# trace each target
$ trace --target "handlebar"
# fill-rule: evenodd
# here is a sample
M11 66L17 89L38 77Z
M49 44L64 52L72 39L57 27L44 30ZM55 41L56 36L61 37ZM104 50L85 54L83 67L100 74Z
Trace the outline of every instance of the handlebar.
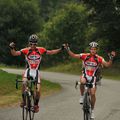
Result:
M31 79L27 80L27 83L37 83L37 80L35 79ZM21 80L20 79L19 81L17 77L16 79L16 89L18 89L18 83L21 82L25 82Z
M92 83L88 82L87 81L86 83L81 85L85 85L87 87L91 88L92 87ZM80 82L76 81L75 86L76 90L77 88L77 86L81 84Z

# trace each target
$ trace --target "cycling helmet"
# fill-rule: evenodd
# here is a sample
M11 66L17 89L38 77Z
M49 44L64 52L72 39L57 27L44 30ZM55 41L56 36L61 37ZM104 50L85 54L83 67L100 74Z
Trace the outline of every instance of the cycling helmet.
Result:
M90 48L93 47L98 48L98 43L96 42L92 42L90 43L89 44Z
M38 39L38 36L36 34L32 34L32 36L31 34L28 40L29 42L33 43L37 43Z

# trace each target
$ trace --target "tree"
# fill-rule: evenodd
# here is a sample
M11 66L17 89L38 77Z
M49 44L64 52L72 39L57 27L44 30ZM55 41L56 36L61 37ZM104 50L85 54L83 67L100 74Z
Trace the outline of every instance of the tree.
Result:
M76 0L37 0L40 1L41 15L44 19L46 21L48 21L51 15L54 14L55 11L63 6L64 6L64 4L74 1L73 2Z
M39 23L42 23L42 19L39 16L39 11L40 11L38 6L37 1L31 0L1 0L0 3L0 12L1 10L0 17L0 57L0 62L7 63L7 64L11 63L15 63L15 59L11 58L11 56L9 52L9 47L8 47L10 42L13 41L14 41L19 49L26 46L24 45L27 44L28 40L28 36L33 33L39 32L42 24Z
M88 14L85 6L84 5L74 4L76 3L72 3L70 4L66 4L64 8L56 12L54 17L51 18L44 26L43 32L40 34L41 38L41 43L39 44L42 44L48 48L49 49L55 48L60 46L64 43L69 43L71 45L71 49L76 50L74 51L79 52L83 50L84 49L85 39L85 34L87 27L87 22ZM63 57L61 56L57 56L59 57L54 57L54 61L56 58L58 61L62 61ZM60 58L62 59L59 59Z
M96 36L95 34L96 38L95 36L96 39L101 39L106 40L101 43L107 42L106 47L109 49L120 50L119 43L120 45L120 37L119 33L120 29L120 4L119 0L105 0L107 1L103 0L83 0L85 4L87 4L89 9L91 9L92 13L93 13L91 18L92 24L93 24L97 27Z

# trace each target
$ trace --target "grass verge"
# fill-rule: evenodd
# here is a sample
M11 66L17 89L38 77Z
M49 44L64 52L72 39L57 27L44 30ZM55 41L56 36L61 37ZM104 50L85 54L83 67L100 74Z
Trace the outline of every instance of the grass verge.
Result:
M6 106L10 106L9 105L17 103L19 100L20 102L21 96L21 85L20 85L18 90L16 90L15 86L15 82L16 76L15 74L11 74L4 71L0 70L0 107ZM42 78L42 97L52 94L60 90L61 88L61 86L59 84L51 82L47 80L43 80ZM18 77L21 79L21 76Z
M73 74L80 75L82 70L82 69L81 65L82 66L81 62L70 62L72 63L67 63L58 65L44 70L47 71L60 72L64 73ZM116 80L120 80L120 65L118 64L114 64L109 68L103 68L102 72L103 78L112 79Z

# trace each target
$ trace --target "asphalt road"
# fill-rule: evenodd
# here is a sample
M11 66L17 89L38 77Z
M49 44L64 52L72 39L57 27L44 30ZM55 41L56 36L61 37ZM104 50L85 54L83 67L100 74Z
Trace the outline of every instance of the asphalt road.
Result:
M42 77L51 81L55 82L60 83L63 88L62 91L51 96L46 97L41 99L40 102L40 112L35 115L35 120L83 120L82 106L80 105L79 104L79 88L77 91L74 87L76 79L77 80L79 80L79 76L73 75L64 74L60 73L46 72L41 72ZM120 82L110 80L102 79L102 86L98 86L97 93L97 98L95 112L95 116L96 116L95 120L120 120ZM19 106L13 106L15 107L1 108L0 109L0 120L22 120L21 115L21 110ZM21 74L22 70L18 70L6 69L6 71L13 73Z

